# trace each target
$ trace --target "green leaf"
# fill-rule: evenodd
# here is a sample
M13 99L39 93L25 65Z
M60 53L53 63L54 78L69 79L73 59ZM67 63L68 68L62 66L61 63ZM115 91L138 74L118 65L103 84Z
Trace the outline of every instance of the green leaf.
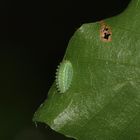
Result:
M81 140L140 140L140 36L140 4L139 0L132 0L128 7L122 14L99 22L86 24L82 25L74 34L70 41L63 60L67 60L72 63L73 75L71 85L67 91L61 94L57 89L56 83L55 81L49 92L48 99L39 107L34 116L33 121L42 122L48 124L53 129L58 132L70 137ZM68 70L63 68L64 73L62 75L63 77L59 79L61 80L67 81ZM62 86L68 84L62 82Z

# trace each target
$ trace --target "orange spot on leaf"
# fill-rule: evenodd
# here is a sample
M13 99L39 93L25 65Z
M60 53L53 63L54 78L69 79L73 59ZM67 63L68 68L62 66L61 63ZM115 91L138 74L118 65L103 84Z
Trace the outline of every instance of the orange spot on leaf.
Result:
M99 22L101 27L100 28L100 39L104 42L111 42L112 40L112 34L111 27L107 25L106 24L104 21L101 21Z

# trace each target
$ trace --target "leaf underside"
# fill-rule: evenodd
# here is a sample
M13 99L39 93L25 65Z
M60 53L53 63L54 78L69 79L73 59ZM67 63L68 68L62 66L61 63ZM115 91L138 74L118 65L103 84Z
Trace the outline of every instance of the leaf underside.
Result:
M57 91L56 83L54 82L48 94L48 99L39 107L34 116L33 121L42 122L47 124L56 131L70 137L81 140L140 140L140 36L140 29L138 28L140 24L140 5L138 0L132 0L127 9L122 14L99 22L86 24L82 25L75 33L69 43L63 60L68 60L72 63L73 69L73 77L71 86L65 93L61 94ZM104 31L105 26L108 29ZM109 38L104 35L108 34Z

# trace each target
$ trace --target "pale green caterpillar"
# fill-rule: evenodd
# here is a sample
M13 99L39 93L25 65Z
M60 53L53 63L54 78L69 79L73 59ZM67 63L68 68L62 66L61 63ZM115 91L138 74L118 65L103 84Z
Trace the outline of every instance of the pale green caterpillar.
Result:
M71 84L73 75L73 68L71 62L68 60L63 60L58 67L56 74L56 84L57 88L60 93L65 93L69 88Z

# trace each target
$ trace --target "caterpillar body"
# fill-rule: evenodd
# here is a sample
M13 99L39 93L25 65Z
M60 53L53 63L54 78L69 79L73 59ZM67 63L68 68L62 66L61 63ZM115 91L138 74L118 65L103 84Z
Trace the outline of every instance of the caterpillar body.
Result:
M73 67L70 61L68 60L63 60L58 67L56 74L56 84L57 88L60 93L65 93L69 88L71 84L73 75Z

